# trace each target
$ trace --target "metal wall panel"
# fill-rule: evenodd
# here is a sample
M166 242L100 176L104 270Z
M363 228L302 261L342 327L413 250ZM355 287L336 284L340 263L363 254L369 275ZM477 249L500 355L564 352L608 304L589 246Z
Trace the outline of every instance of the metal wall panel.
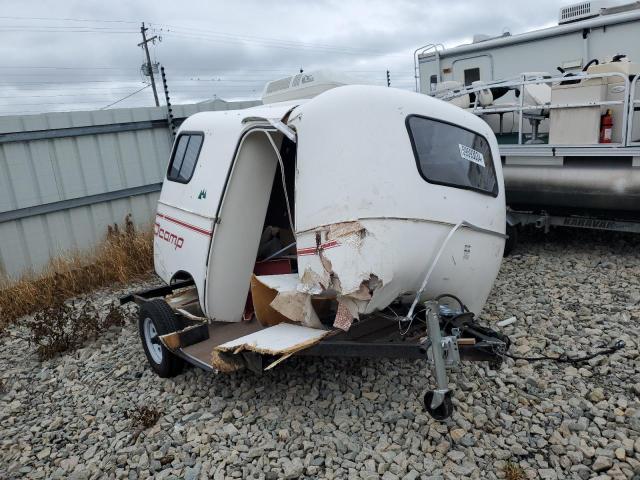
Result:
M29 271L38 271L45 267L53 257L76 250L88 251L104 238L109 225L121 224L129 213L138 227L143 228L151 225L155 214L159 183L163 180L172 142L164 107L139 108L73 112L59 112L33 115L0 117L0 276L16 278ZM179 120L201 111L239 109L254 106L260 102L228 102L214 100L195 104L173 106L174 117ZM41 213L43 204L48 213Z

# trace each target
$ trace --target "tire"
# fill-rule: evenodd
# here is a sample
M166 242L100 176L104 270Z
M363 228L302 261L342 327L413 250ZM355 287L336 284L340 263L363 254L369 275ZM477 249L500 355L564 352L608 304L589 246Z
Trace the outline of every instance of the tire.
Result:
M509 225L507 222L506 229L506 234L508 237L505 242L504 252L503 256L505 257L510 255L516 247L518 240L518 225Z
M165 378L173 377L181 373L184 366L184 360L178 357L168 350L160 341L158 337L181 329L183 326L169 306L164 300L158 299L154 299L143 304L140 309L139 314L139 334L144 351L148 361L151 367L160 377Z
M434 409L431 408L431 402L434 396L434 391L427 391L424 396L424 402L425 410L436 420L441 421L445 420L450 417L453 413L454 409L451 398L451 392L447 392L441 405L440 405Z

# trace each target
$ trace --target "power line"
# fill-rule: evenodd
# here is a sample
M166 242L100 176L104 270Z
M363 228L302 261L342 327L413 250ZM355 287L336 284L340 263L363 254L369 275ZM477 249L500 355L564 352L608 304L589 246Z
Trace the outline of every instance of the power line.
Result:
M74 93L72 94L65 94L43 95L34 95L4 96L0 97L0 99L12 99L33 98L45 98L66 97L70 97L83 98L84 96L80 94ZM96 94L91 94L85 95L89 97L93 95L104 95L101 93ZM117 93L122 93L121 91Z
M119 67L112 67L90 66L77 66L73 67L65 66L30 66L10 65L12 66L4 65L0 65L0 68L7 69L53 69L76 70L98 69L101 70L128 70L130 69Z
M380 52L376 53L372 52L347 50L336 47L324 47L301 44L283 44L276 42L260 41L239 37L223 36L219 37L212 35L200 35L177 32L163 32L161 34L166 35L179 37L186 39L205 41L215 43L239 44L254 43L269 48L277 48L298 50L302 50L310 52L339 53L349 55L356 55L373 54L380 55ZM384 54L390 56L398 56L400 55Z
M18 33L26 33L24 32L33 33L90 33L97 34L95 33L112 34L135 34L138 32L132 31L118 31L114 30L110 31L94 30L87 29L75 30L62 30L54 29L32 28L0 28L0 31L9 33L13 32Z
M269 37L236 34L205 29L192 28L160 23L152 24L163 33L188 38L230 43L254 43L267 47L312 50L358 55L370 54L393 56L393 54L363 49L356 49L342 46L299 41ZM51 25L13 25L6 27L0 26L5 31L34 31L50 33L57 31L68 33L135 33L132 31L119 29L112 27ZM38 17L0 16L0 19L47 21L68 21L90 23L108 23L131 24L138 22L123 20L103 20L68 18ZM192 32L201 32L196 35Z
M54 81L32 82L0 82L0 85L36 85L59 84L78 84L101 83L114 83L113 80L87 80L85 81ZM132 80L127 82L123 81L122 83L132 83L134 82L139 83L139 81Z
M64 66L50 65L46 66L40 65L0 65L0 68L13 69L53 69L76 70L110 70L131 71L132 67L127 68L123 67L109 66ZM285 66L277 68L257 67L253 67L249 69L241 68L229 68L226 72L233 73L256 72L280 72L286 74L298 73L299 65ZM374 70L358 69L351 70L339 69L341 72L350 73L372 73L379 74L384 68ZM399 72L413 77L414 72L408 70ZM189 68L179 68L173 68L178 71L185 70L193 71Z
M123 30L123 27L105 27L90 25L80 25L76 26L64 25L46 25L24 24L16 24L12 22L5 25L0 24L0 28L16 29L21 28L41 28L46 29L73 30L90 29L98 31L102 30L105 31L119 31Z
M189 35L193 32L202 32L199 34L214 38L220 37L258 43L267 43L276 45L298 47L307 47L317 49L329 49L343 51L349 51L360 54L373 52L361 49L347 48L341 46L307 42L301 42L293 40L251 35L243 35L198 28L184 27L166 24L150 24L159 26L162 32L170 34ZM163 27L167 27L166 31Z
M276 47L299 48L307 48L325 50L333 50L339 52L349 52L355 54L369 54L382 53L369 50L352 48L336 45L308 42L301 42L293 40L250 35L246 35L202 29L159 23L150 23L165 34L195 36L192 32L200 32L199 37L214 39L224 38L235 41L257 43ZM0 29L22 31L26 29L36 29L49 31L56 30L66 30L70 32L93 33L101 31L105 32L134 33L133 30L122 31L122 29L111 27L83 26L48 25L12 25L8 26L0 26ZM44 17L0 16L0 19L48 21L69 21L89 23L122 23L133 24L138 22L122 20L104 20Z
M25 72L19 73L13 72L0 74L4 77L17 77L24 76L35 77L44 76L52 78L58 78L62 75L73 75L73 78L78 78L79 75L90 75L94 76L98 74L91 72L86 72L84 73L80 72L76 73L62 72ZM131 77L132 73L118 72L120 73L106 73L97 78L100 78L105 76L114 77L123 76L127 76ZM92 78L84 78L89 80ZM81 80L84 77L80 76ZM135 72L135 68L133 71Z
M80 90L85 91L111 91L122 90L129 91L132 85L126 86L127 85L107 87L85 86L70 86L64 85L64 87L60 87L57 85L33 86L29 85L23 88L19 85L9 85L2 88L6 89L13 88L15 93L32 92L45 92L68 91ZM139 84L134 86L139 86Z
M74 101L52 102L41 102L19 103L8 103L3 106L9 107L22 106L28 106L32 105L36 106L45 105L74 105L78 104L91 105L97 105L103 103L107 101L111 101L111 99L105 98L86 101Z
M43 20L66 21L84 22L105 23L123 23L138 24L138 21L120 20L91 19L66 18L54 17L37 17L15 16L0 16L0 19L23 20Z
M7 78L7 83L36 83L26 81L31 79L39 81L39 77L45 77L50 80L55 80L59 83L88 83L96 80L109 79L113 82L138 82L139 80L130 73L107 74L98 76L91 73L85 74L91 76L73 75L72 77L65 73L58 74L44 73L10 73L1 75L4 77L16 77L14 81ZM241 83L252 82L268 82L283 77L282 76L264 76L260 77L252 76L239 76L229 77L223 76L215 78L190 78L180 77L174 82L189 82L205 84L214 84L222 82L237 82ZM369 79L377 78L380 75L384 75L384 70L377 74L366 74L354 76L354 80ZM410 73L393 78L404 78L410 81L414 81Z
M65 81L60 80L56 81L23 82L22 81L10 82L0 82L0 85L5 86L16 86L27 85L31 86L44 85L69 85L84 84L107 83L114 83L114 80L73 80ZM225 83L235 84L250 83L266 83L272 79L222 79L224 80L210 81L206 81L209 85L213 86ZM204 81L194 80L176 80L171 83L177 84L194 83L206 83ZM126 81L122 79L121 83L124 84L139 83L139 81L133 80Z
M107 109L108 108L120 102L129 98L145 89L149 87L151 85L145 85L145 86L138 90L106 106L101 108L101 110Z

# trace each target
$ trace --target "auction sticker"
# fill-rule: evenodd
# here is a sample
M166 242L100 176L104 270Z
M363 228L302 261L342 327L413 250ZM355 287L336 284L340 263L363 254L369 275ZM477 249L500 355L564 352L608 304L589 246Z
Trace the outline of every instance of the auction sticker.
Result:
M459 148L461 157L469 161L485 167L484 157L482 153L475 150L465 145L459 144Z

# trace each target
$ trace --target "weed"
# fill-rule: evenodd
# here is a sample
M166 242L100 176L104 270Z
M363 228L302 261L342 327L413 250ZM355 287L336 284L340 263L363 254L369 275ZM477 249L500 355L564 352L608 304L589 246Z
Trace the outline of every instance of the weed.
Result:
M89 254L74 253L52 260L47 268L39 275L26 275L21 280L0 282L0 330L24 316L52 308L60 309L67 299L119 282L127 282L148 274L153 268L153 244L151 230L137 232L130 216L126 216L124 228L110 226L104 241Z
M118 307L113 307L103 319L96 306L89 303L79 306L73 302L56 304L38 312L26 321L26 325L29 329L28 342L36 347L36 352L41 360L50 359L61 353L74 350L82 346L86 341L94 338L100 333L113 326L122 326L125 322L125 318Z
M131 421L133 426L145 429L152 427L158 420L161 416L161 412L155 407L149 407L142 405L128 411L127 416Z
M522 467L515 463L511 462L507 462L504 469L505 476L506 480L526 480L527 477Z
M126 322L126 319L122 312L120 308L113 306L109 311L105 317L102 321L100 327L101 330L110 328L115 326L118 327L124 326Z
M154 407L138 406L126 413L127 418L131 419L131 425L134 429L133 435L131 440L131 444L134 444L141 433L145 430L155 425L161 416L162 415L161 411Z

